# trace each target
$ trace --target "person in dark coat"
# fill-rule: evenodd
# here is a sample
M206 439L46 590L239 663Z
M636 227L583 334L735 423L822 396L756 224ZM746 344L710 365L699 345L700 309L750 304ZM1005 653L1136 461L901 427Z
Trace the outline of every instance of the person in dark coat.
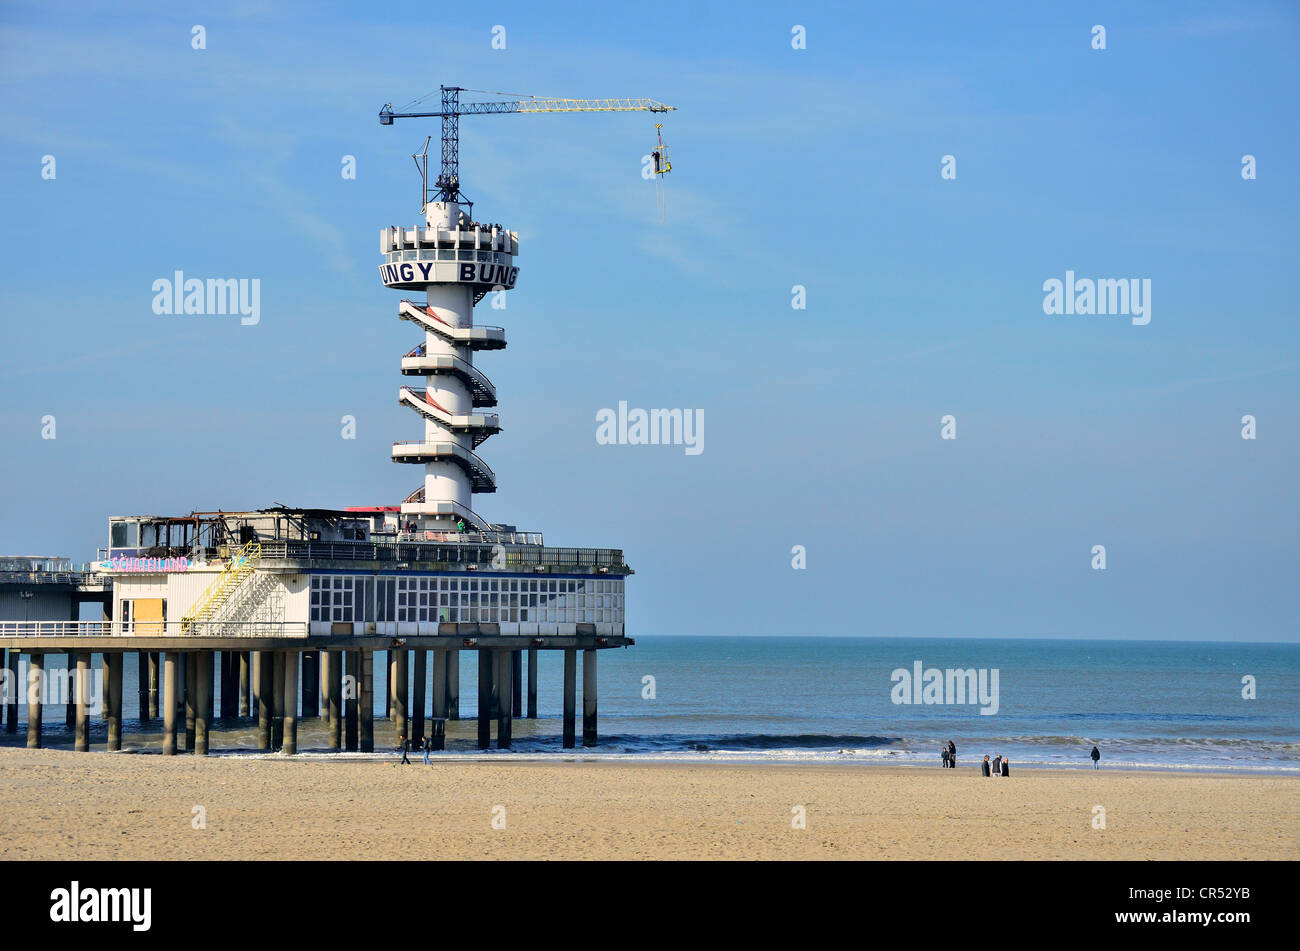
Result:
M1009 777L1009 759L1003 757L1001 764L1001 777Z
M950 740L948 743L949 762L950 768L956 768L956 748L954 743Z
M1002 756L1000 755L995 756L992 762L992 770L994 776L1001 776L1001 766Z
M1094 765L1094 770L1099 768L1100 753L1098 747L1094 745L1090 755Z
M982 773L983 777L990 777L991 775L989 756L986 754L981 765Z
M399 764L410 764L407 754L408 743L404 734L399 737L399 746L401 753L401 760Z
M948 768L949 764L949 751L946 745L941 747L941 758L942 768Z

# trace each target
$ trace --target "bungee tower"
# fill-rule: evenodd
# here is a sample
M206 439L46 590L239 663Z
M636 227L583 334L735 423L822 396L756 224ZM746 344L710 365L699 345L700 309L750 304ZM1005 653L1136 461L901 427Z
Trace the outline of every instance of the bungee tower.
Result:
M400 358L402 375L423 379L423 386L402 385L398 394L399 402L413 411L423 423L423 438L394 443L392 461L424 466L423 483L401 504L402 517L422 531L488 530L488 523L475 512L471 496L496 491L496 476L477 451L482 443L501 429L498 413L484 411L497 405L496 387L474 363L478 353L506 347L505 332L501 327L474 325L474 306L488 293L502 293L514 287L517 275L518 234L496 225L471 220L459 201L426 201L423 224L413 228L391 227L381 232L381 277L386 287L418 294L398 302L397 315L423 331L423 340Z

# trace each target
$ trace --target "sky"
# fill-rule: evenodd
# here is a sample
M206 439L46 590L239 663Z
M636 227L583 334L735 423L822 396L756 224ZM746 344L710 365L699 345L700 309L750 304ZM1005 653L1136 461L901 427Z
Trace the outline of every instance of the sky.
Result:
M1300 334L1294 288L1300 215L1300 8L1288 3L848 4L667 2L651 4L489 4L444 15L422 3L6 3L0 6L0 441L0 552L95 558L111 515L264 507L396 504L421 481L418 469L389 461L390 443L422 435L421 423L397 402L399 356L420 340L378 278L380 229L419 221L419 182L411 161L437 120L376 121L378 112L451 84L518 95L656 98L673 113L484 116L461 119L461 181L479 216L520 232L519 282L499 311L480 304L476 321L505 326L510 346L475 361L498 387L503 432L480 447L500 486L475 504L487 519L545 533L548 545L622 547L629 563L627 632L1296 641L1300 608ZM260 320L154 314L154 280L185 276L259 281ZM702 412L704 448L598 444L596 413L619 405ZM1045 283L1068 274L1149 285L1149 318L1044 313ZM642 168L659 120L672 157L663 222Z

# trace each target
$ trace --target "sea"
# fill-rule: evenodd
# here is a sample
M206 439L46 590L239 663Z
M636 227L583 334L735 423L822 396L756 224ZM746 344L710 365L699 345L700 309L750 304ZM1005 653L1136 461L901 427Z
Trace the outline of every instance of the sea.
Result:
M940 765L940 746L954 743L958 767L975 767L986 755L1007 757L1015 768L1093 768L1090 751L1099 748L1101 768L1300 774L1300 645L1221 642L853 637L646 636L638 636L634 647L599 652L598 746L581 747L582 673L578 673L578 749L561 749L562 652L539 651L538 718L515 720L512 750L477 751L475 716L477 674L472 652L462 652L459 720L448 723L446 758L585 759L611 760ZM161 722L137 723L135 656L129 654L125 667L123 749L129 753L161 749ZM216 721L210 746L217 755L258 755L253 723ZM383 718L382 654L376 656L375 757L391 756L396 742L392 721ZM45 705L43 739L50 748L72 748L63 706ZM299 722L299 753L324 753L328 737L322 720L312 717ZM92 721L92 749L105 742L106 725L97 715ZM0 733L0 746L23 746L22 726L18 734ZM46 655L49 668L58 669L63 655ZM956 688L972 681L978 686L971 694Z

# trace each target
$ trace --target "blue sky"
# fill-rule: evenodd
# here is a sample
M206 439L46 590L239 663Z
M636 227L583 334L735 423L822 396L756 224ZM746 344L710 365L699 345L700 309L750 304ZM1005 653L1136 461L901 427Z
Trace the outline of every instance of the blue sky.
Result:
M0 551L94 557L110 514L289 505L394 504L420 481L417 470L389 462L390 442L420 435L420 423L396 403L398 357L418 340L377 278L379 229L418 220L418 184L410 160L436 121L378 125L376 111L448 85L551 96L647 96L679 107L662 121L674 162L663 225L640 169L657 121L648 114L471 117L462 120L461 179L480 216L521 232L520 280L504 311L481 310L479 321L507 326L510 347L478 361L499 388L503 433L481 447L501 486L476 504L488 518L546 532L550 544L621 546L637 573L629 584L628 633L852 634L1296 640L1300 562L1300 343L1293 286L1300 215L1300 13L1293 4L1024 4L979 11L967 4L667 4L488 6L445 17L427 4L6 4L0 11L0 161L6 209L1 226ZM260 279L261 323L153 314L151 283L179 269L188 276ZM706 448L596 445L595 413L618 402L704 410ZM1152 320L1043 315L1043 282L1069 270L1081 276L1151 280ZM1240 439L1242 415L1257 417L1258 439ZM939 439L944 414L957 417L957 440ZM339 438L343 414L357 417L357 439ZM1256 156L1258 179L1242 180L1242 155ZM790 308L794 284L807 287L807 310ZM1095 544L1107 546L1107 570L1090 568ZM957 178L940 179L941 156L955 156ZM790 48L793 25L806 27L807 49ZM356 156L356 180L340 177L342 156ZM57 439L41 439L42 416L56 417ZM806 546L807 569L791 568L792 546ZM1106 27L1106 50L1091 49L1093 25ZM207 49L191 49L193 25L205 26ZM41 178L42 156L56 157L56 179ZM506 27L506 49L490 46L496 24Z

